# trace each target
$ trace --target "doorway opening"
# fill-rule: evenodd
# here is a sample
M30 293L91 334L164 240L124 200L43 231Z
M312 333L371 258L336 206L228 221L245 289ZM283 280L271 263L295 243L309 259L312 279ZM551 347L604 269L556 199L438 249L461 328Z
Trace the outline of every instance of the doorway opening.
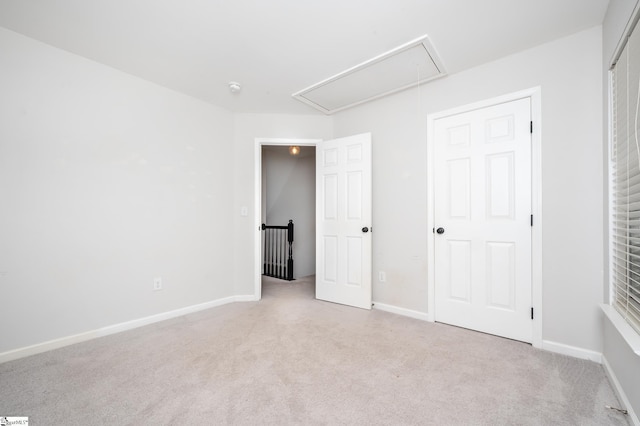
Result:
M263 281L271 289L276 285L284 283L295 285L300 284L309 287L309 276L315 274L315 150L318 139L263 139L255 139L255 205L259 214L254 249L254 284L256 300L262 299ZM292 249L295 262L293 281L281 281L274 278L263 276L263 237L262 224L271 225L286 225L290 219L295 225L295 237ZM293 156L288 149L293 146L299 147L299 151Z
M314 191L316 203L316 260L315 295L317 299L371 310L371 276L372 240L370 232L372 209L372 195L371 133L365 133L331 140L255 139L255 206L262 211L263 198L262 145L313 146L318 150L316 161L316 186ZM261 263L262 223L256 223L254 246L255 301L262 297L261 280ZM256 219L262 215L256 212Z

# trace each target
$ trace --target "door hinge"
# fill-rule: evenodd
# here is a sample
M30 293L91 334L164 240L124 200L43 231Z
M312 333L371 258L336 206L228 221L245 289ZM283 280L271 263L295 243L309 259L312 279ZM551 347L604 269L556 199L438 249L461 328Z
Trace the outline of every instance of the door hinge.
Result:
M533 321L534 317L534 309L535 308L531 307L531 318Z
M534 122L530 121L530 132L532 135L533 131L533 123Z
M530 226L533 227L533 215L530 215Z

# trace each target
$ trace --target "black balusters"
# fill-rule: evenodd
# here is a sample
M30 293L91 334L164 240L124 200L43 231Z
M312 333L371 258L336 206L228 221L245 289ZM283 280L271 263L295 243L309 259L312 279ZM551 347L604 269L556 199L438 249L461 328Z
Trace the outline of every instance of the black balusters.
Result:
M282 226L278 226L262 224L262 229L264 233L263 268L263 275L291 281L293 279L293 269L294 267L292 245L294 240L294 224L290 219L288 225Z

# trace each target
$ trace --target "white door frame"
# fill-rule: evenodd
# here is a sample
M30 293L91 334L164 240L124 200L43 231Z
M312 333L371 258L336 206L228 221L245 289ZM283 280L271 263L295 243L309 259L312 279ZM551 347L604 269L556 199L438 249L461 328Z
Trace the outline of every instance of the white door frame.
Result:
M541 155L541 123L542 119L541 106L541 87L535 87L529 89L481 101L432 114L427 115L427 158L428 180L427 189L428 201L427 218L428 228L435 228L434 217L434 146L435 140L434 121L441 118L516 100L526 98L531 98L531 114L533 123L532 142L532 166L531 170L533 227L532 232L532 305L534 310L532 345L537 348L542 348L542 238ZM427 232L428 296L428 321L435 321L435 241L434 234Z
M254 151L254 170L255 174L254 185L254 217L256 221L254 239L254 300L260 300L262 293L261 281L262 271L262 260L261 256L262 252L261 226L262 198L262 146L315 146L323 139L296 139L274 138L255 138Z

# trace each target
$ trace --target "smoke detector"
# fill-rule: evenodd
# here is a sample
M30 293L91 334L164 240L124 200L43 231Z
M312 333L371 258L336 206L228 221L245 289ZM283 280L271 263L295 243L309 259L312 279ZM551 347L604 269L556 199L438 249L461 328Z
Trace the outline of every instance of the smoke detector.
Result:
M241 91L241 87L240 83L233 81L232 81L228 83L229 89L231 93L238 93Z

